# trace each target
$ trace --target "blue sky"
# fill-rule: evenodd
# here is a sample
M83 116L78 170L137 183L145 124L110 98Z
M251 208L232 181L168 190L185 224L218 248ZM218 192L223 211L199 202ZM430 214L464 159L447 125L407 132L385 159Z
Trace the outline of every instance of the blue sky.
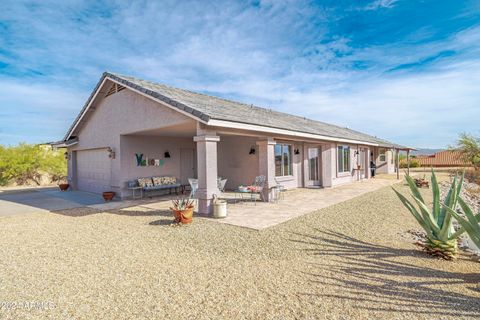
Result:
M459 132L480 133L480 1L421 1L399 0L331 1L195 1L15 1L3 0L0 6L0 144L54 141L61 139L103 72L107 70L237 100L345 126L407 145L419 147L444 147L454 142Z

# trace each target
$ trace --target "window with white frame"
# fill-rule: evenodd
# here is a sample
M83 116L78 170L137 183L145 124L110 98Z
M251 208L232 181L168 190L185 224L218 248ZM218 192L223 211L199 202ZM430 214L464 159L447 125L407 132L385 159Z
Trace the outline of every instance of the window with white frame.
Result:
M340 173L349 172L351 167L350 154L350 147L348 146L338 146L337 149L337 169L338 173Z
M384 148L380 148L379 151L379 161L384 162L386 161L386 149Z
M275 144L275 176L288 176L292 175L292 149L291 145L287 144Z

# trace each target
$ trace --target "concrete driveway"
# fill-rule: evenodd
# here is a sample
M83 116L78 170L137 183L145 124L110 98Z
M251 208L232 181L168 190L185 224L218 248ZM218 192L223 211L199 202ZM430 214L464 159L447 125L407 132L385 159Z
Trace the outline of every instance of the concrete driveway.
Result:
M67 191L63 192L55 188L40 188L36 189L5 191L0 191L0 216L5 216L38 212L44 212L69 209L74 208L103 204L104 201L101 195L78 191Z

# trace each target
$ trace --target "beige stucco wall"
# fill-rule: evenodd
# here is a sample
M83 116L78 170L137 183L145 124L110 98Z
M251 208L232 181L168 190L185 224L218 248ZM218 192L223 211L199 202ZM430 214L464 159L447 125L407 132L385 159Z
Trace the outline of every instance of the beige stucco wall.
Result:
M252 137L230 136L221 136L218 143L217 154L218 176L228 179L226 186L226 188L230 190L234 189L240 185L248 185L253 182L259 171L258 151L253 155L248 154L251 148L256 148L256 142L258 139Z
M78 144L69 149L69 151L76 151L90 149L111 147L116 154L116 158L111 160L111 182L112 190L119 192L124 186L124 182L127 177L123 175L121 168L122 158L123 154L120 150L120 136L126 134L141 131L171 126L194 121L190 118L145 97L126 89L107 97L94 102L95 109L84 124L74 134L80 139ZM73 164L70 164L69 179L72 180L74 175ZM126 162L130 161L131 157L127 156Z
M353 182L358 180L359 177L356 170L353 169L357 167L357 159L358 155L354 155L356 151L362 148L365 150L365 156L368 162L369 157L368 156L370 150L368 146L357 145L353 144L343 144L332 143L322 145L322 161L326 162L323 168L324 186L335 186ZM337 147L341 145L345 145L350 147L350 171L345 173L339 173L337 169L338 163L338 151ZM360 178L368 178L368 166L363 165L360 174ZM328 178L331 177L331 180Z
M375 147L376 151L374 155L377 168L376 172L378 173L391 174L395 173L395 163L394 159L395 155L394 151L390 149L384 148L386 150L385 155L386 153L386 160L384 161L380 161L380 149L383 149L381 148L376 148Z
M192 138L181 138L158 136L127 136L121 136L121 180L123 186L127 182L141 177L164 176L172 176L178 178L181 176L180 157L181 149L192 149L195 155L195 144ZM144 158L157 159L164 159L164 165L160 166L137 166L135 153L143 154ZM122 195L129 195L132 191L123 190ZM164 154L167 150L171 157L165 159Z

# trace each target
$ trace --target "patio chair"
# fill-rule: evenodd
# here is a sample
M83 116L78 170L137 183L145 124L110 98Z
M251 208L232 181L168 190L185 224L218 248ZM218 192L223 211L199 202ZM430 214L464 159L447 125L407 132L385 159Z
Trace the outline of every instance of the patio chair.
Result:
M217 182L218 182L218 188L220 192L225 192L225 187L227 180L228 179L223 179L219 178Z
M281 199L284 199L284 192L286 191L286 187L283 185L279 184L279 183L275 177L274 181L275 179L276 186L273 187L276 189L275 196L274 200L277 201Z
M189 197L192 198L196 198L196 192L198 188L198 179L189 178L188 181L190 185L191 191Z
M255 195L258 193L262 201L264 199L263 192L263 188L264 190L266 180L266 176L262 175L256 177L252 185L254 188L254 190L250 191L251 195L251 199L253 199L256 206L256 199Z

